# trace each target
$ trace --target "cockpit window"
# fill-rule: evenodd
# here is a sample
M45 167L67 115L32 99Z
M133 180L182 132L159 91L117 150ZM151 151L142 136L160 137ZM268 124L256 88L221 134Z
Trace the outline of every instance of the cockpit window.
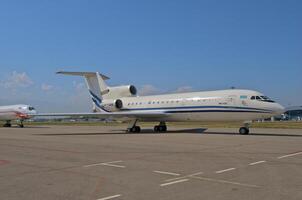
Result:
M31 111L36 110L34 109L36 108L32 107L27 108Z
M261 96L261 98L264 100L262 101L273 103L276 101L271 100L269 97L265 96Z
M266 102L273 103L276 101L271 100L269 97L265 96L253 96L252 95L251 100L256 100Z

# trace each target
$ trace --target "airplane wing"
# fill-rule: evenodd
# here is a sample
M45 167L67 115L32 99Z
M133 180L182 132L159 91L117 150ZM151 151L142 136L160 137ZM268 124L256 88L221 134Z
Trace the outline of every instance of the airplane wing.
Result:
M132 119L156 119L165 117L169 114L167 114L163 112L125 112L127 111L123 112L105 113L51 113L39 114L29 115L32 117L87 117L105 119L119 119L123 118Z

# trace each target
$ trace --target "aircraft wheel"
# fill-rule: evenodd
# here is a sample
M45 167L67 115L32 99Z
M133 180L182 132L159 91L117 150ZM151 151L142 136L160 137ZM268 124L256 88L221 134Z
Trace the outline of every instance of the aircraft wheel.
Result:
M9 123L7 123L2 126L4 127L11 127L13 126Z
M155 132L166 132L167 130L167 126L155 126L154 129Z
M241 127L239 130L239 133L242 135L248 135L249 133L249 129L245 127Z
M133 133L137 133L141 132L141 128L139 126L135 126L127 130L128 132Z
M159 131L162 132L166 132L167 130L167 126L159 126Z
M135 127L135 132L138 133L140 133L141 132L141 128L138 126Z

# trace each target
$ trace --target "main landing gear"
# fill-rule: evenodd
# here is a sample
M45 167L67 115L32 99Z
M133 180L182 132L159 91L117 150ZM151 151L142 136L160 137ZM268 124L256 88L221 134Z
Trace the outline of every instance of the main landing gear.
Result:
M165 122L160 122L160 124L159 125L154 127L154 132L166 132L167 131L167 127Z
M138 120L133 120L135 121L132 121L129 125L127 129L127 133L140 133L141 131L141 127L136 125L136 124ZM154 127L154 132L160 133L161 132L165 132L167 131L167 127L165 122L160 122L160 124L159 125Z
M5 127L12 127L11 121L6 121L6 123L2 126Z
M3 127L7 127L8 128L12 127L11 121L6 121L6 122L3 126ZM18 125L20 128L24 128L23 120L22 119Z

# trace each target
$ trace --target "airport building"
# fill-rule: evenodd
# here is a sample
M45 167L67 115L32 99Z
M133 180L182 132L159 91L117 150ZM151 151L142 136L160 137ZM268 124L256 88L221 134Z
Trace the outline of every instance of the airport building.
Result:
M284 114L284 119L288 120L301 121L302 119L302 106L293 106L295 107L291 107L287 108L285 113Z

